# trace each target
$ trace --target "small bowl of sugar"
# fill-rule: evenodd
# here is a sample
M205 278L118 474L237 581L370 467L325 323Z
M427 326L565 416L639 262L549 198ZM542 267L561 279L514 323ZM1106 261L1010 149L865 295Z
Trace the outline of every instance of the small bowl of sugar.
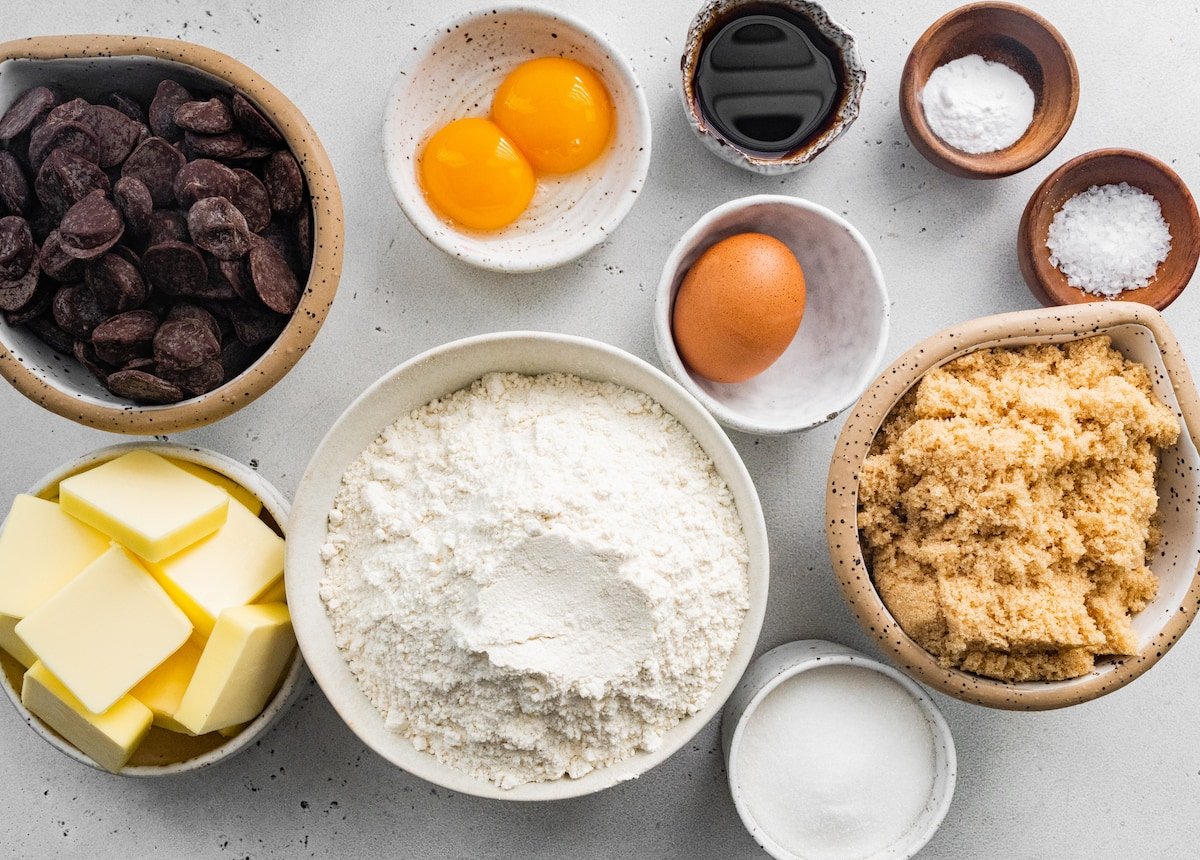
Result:
M905 129L915 148L932 164L954 175L976 179L1000 178L1025 170L1048 155L1064 137L1073 120L1079 97L1079 76L1072 52L1059 32L1041 16L1016 4L984 2L959 7L934 22L914 44L901 76L899 106Z
M1032 293L1046 307L1107 300L1140 302L1162 311L1182 293L1195 271L1200 253L1200 215L1193 197L1183 180L1166 164L1146 154L1126 149L1102 149L1079 155L1052 172L1033 193L1022 215L1017 240L1020 269Z
M927 692L902 673L845 646L822 640L804 640L784 644L761 656L751 665L724 709L722 740L732 798L744 825L759 845L775 860L809 860L821 857L857 857L872 860L904 860L918 853L934 835L951 804L956 780L956 753L950 730Z

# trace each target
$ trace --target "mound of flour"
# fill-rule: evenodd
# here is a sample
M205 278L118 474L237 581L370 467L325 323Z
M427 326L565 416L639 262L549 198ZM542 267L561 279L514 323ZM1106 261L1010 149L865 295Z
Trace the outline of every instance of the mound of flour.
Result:
M619 386L560 375L492 374L395 422L348 469L330 515L321 593L345 660L389 727L453 767L508 788L532 781L579 776L660 744L664 733L704 704L724 672L748 606L748 547L730 492L692 435L650 397Z

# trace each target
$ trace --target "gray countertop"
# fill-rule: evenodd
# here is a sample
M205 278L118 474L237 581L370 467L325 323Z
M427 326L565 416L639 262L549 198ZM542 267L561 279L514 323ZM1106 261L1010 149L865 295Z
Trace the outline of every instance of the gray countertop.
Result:
M292 373L260 400L217 425L175 437L250 462L289 496L320 437L354 396L384 371L425 349L469 334L523 327L596 337L655 362L650 314L658 272L677 237L706 210L736 196L774 191L806 197L844 214L874 245L893 296L889 359L939 328L968 318L1034 306L1018 271L1014 249L1017 222L1027 197L1050 169L1086 149L1127 145L1161 157L1200 190L1200 121L1195 102L1200 70L1200 9L1185 2L1032 2L1064 33L1078 60L1083 91L1073 129L1049 159L1017 176L988 183L955 179L929 166L907 142L895 103L900 71L913 40L952 3L925 0L828 0L832 15L856 32L869 75L862 115L849 132L805 171L782 178L751 176L711 156L690 136L677 95L679 50L698 0L606 4L553 0L607 33L631 59L647 92L656 136L650 176L641 200L611 240L572 265L534 276L499 276L458 264L425 242L402 216L387 186L380 154L380 115L397 58L441 19L472 5L464 1L299 3L266 0L151 3L65 0L3 4L0 39L55 32L143 33L191 39L223 50L257 69L299 105L320 134L337 168L346 206L346 262L338 299L316 345ZM272 732L238 758L207 772L169 780L139 781L109 777L77 765L38 739L7 706L0 708L0 856L29 857L704 857L763 857L738 821L727 790L716 721L666 764L636 781L591 797L555 804L517 805L448 794L397 770L364 748L312 686ZM959 746L959 782L952 809L923 857L1194 857L1200 837L1200 634L1184 638L1146 677L1102 700L1058 712L1023 715L983 709L936 695ZM731 434L759 487L773 547L771 598L759 651L796 638L828 638L877 654L836 591L820 515L827 465L840 421L803 435L772 439ZM62 461L119 440L44 412L5 385L0 391L5 459L0 497L8 499ZM1166 312L1195 368L1200 369L1200 286Z

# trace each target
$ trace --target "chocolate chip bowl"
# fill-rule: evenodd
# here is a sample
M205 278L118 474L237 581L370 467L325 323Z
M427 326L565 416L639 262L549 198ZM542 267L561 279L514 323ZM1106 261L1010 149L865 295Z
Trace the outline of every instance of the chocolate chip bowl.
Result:
M177 432L217 421L256 399L285 375L313 342L336 293L343 252L342 203L332 165L312 127L283 94L245 65L205 46L153 37L82 35L29 38L0 45L0 373L28 398L64 417L104 430L136 434Z

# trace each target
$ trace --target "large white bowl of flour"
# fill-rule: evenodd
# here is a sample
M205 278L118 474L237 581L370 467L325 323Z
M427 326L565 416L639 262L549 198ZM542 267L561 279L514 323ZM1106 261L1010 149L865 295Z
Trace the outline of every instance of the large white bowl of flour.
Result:
M735 448L708 412L676 382L637 357L596 341L559 334L515 331L463 339L424 353L383 376L351 405L324 438L300 482L289 523L287 594L300 647L315 678L344 721L369 747L404 770L450 790L505 800L555 800L592 793L640 775L671 756L721 710L753 656L765 612L769 577L767 535L757 492ZM530 702L531 714L562 683L573 693L554 717L557 736L574 721L620 752L621 734L639 731L629 714L646 712L646 737L636 750L590 762L575 758L560 778L538 778L510 748L491 751L469 736L460 752L440 719L463 720L463 701ZM621 512L659 494L647 476L657 469L661 480L684 476L660 501L679 511L679 521L640 524ZM510 441L480 434L494 415L497 398L531 411L528 422L504 415L501 425L522 424ZM489 730L518 744L546 718L522 713L500 716ZM694 682L692 706L663 726L657 683L666 698L683 696ZM612 494L621 498L612 529L586 511ZM514 449L553 454L537 460L542 475L520 474ZM614 581L610 574L634 556L649 571ZM719 652L721 659L686 668L689 650ZM584 712L591 697L617 719L589 720ZM560 414L552 406L579 401L590 415ZM687 570L673 570L682 562L701 565L715 585ZM732 560L744 574L742 591L729 586ZM412 700L443 684L445 692L413 709ZM584 453L589 446L611 447L613 462ZM493 456L504 467L471 483ZM406 664L433 678L395 677ZM456 650L464 644L480 657L466 665ZM475 499L470 503L442 504L439 493ZM612 462L623 464L630 483L614 480ZM445 574L454 568L470 572L465 586ZM520 511L526 483L538 503ZM456 458L471 458L475 468L459 467ZM555 633L537 633L552 620ZM453 444L460 431L470 445ZM544 505L562 505L562 517Z

